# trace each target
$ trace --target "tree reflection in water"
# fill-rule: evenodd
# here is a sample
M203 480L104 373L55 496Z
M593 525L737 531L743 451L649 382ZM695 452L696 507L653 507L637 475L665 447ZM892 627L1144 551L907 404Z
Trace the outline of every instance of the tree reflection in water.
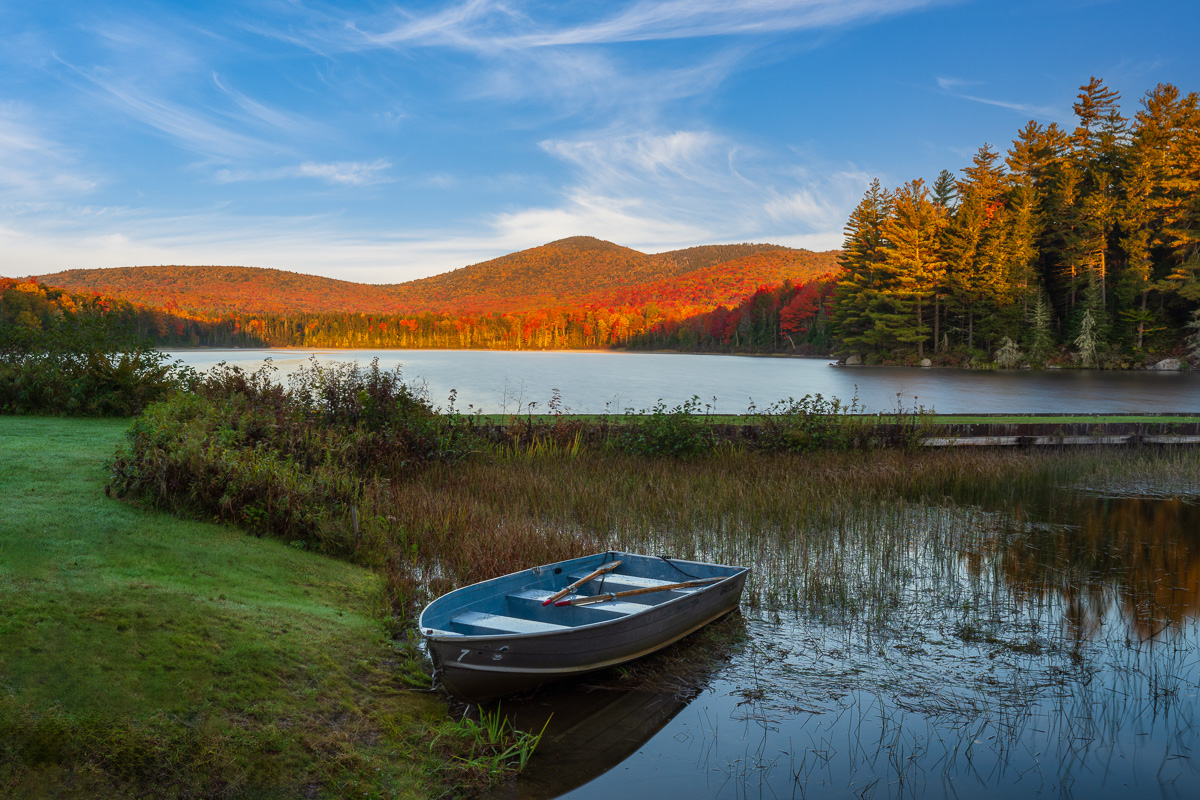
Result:
M1092 639L1115 612L1126 620L1131 634L1140 642L1167 638L1187 620L1200 616L1200 505L1179 498L1097 497L1057 492L1057 503L1036 503L1033 512L1052 524L1028 524L1006 534L999 545L999 564L1004 582L1016 592L1049 600L1053 595L1063 600L1063 625L1068 636Z

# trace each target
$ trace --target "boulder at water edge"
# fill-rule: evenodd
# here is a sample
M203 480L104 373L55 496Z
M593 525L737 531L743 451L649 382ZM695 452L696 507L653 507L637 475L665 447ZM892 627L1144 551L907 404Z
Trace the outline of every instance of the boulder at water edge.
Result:
M1177 371L1181 369L1181 363L1179 359L1172 358L1168 358L1160 361L1152 368L1156 370L1169 371Z

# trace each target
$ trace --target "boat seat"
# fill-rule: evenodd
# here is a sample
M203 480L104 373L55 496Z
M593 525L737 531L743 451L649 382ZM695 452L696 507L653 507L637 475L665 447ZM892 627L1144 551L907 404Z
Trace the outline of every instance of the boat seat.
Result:
M662 580L616 573L610 573L603 577L603 581L597 579L580 588L586 589L588 594L604 593L665 586L687 581L692 579L681 575L678 580ZM665 590L662 594L669 597L673 592L691 593L702 587L692 587L679 589ZM641 603L652 602L649 598L654 597L654 593L637 596L645 599ZM573 574L569 576L573 581L583 577L588 573L577 574Z
M570 607L575 611L599 611L618 616L622 616L645 611L647 605L614 600L585 606ZM534 589L529 589L516 593L511 593L506 597L520 608L529 607L535 610L543 609L542 603L556 592L548 590ZM552 607L543 608L547 615L568 610L564 607Z
M514 617L472 611L459 614L451 619L451 623L466 633L475 635L502 634L526 634L567 630L570 626L542 622Z

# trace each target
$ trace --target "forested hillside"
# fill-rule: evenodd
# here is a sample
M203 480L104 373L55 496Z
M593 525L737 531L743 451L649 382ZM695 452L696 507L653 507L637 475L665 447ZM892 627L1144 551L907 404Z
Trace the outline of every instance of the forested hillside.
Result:
M195 315L217 315L247 313L285 314L298 312L313 313L336 311L359 313L401 310L399 302L381 287L279 270L236 266L200 266L164 265L97 269L75 269L41 276L37 279L46 285L122 299L132 303Z
M431 277L400 284L370 285L270 269L229 266L150 266L104 269L76 269L40 276L40 282L75 292L89 292L194 316L216 316L233 314L274 315L337 313L394 314L428 312L472 313L487 312L511 313L553 307L586 307L652 303L675 307L685 295L690 305L707 306L738 301L762 282L776 282L831 268L832 256L785 249L771 244L711 245L651 255L590 237L572 237ZM768 252L776 254L760 262L743 262L747 256ZM676 285L674 278L689 275L687 283ZM706 287L707 294L698 294L696 286Z
M406 310L472 313L483 311L513 312L579 303L594 292L671 277L686 269L675 262L650 256L641 252L590 237L581 236L561 240L428 278L391 287L402 301Z
M520 349L593 348L620 346L655 326L739 303L761 287L803 282L836 268L836 254L791 250L772 245L714 245L650 255L588 237L575 237L420 281L390 286L370 286L278 271L236 267L157 267L73 271L47 276L42 280L103 297L106 306L140 334L168 346L453 347ZM13 303L25 303L28 292L49 291L29 281L23 295L11 295Z

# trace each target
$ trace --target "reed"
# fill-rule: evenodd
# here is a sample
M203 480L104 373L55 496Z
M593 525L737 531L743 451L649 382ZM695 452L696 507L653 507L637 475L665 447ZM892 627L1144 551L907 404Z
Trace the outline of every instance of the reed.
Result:
M788 453L776 454L730 449L719 457L687 460L648 459L624 453L599 451L531 457L527 454L432 467L412 479L375 487L367 499L376 517L387 517L410 545L396 567L432 577L428 592L604 548L636 550L753 566L747 599L768 608L833 617L886 619L904 585L935 553L985 554L997 545L997 518L984 510L1044 492L1044 487L1082 485L1115 473L1171 472L1184 482L1198 470L1196 454L1178 453L1165 460L1143 453L1101 458L1089 453L955 452L916 453L907 451Z
M468 795L506 778L510 778L523 772L541 741L550 722L549 717L537 733L517 730L499 706L492 709L480 707L466 710L458 722L445 722L430 743L430 753L443 752L453 762L459 765L459 778L455 783L456 791L463 795ZM462 754L464 740L470 745L467 753Z

